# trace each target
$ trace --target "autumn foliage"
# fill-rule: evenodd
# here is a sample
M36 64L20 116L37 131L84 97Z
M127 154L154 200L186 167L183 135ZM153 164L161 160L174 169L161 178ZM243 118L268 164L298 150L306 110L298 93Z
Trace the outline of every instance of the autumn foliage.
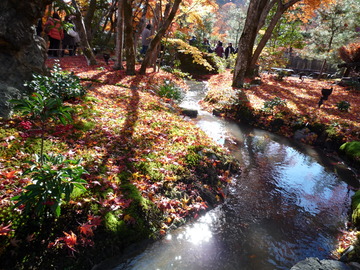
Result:
M340 47L339 50L339 54L341 58L344 62L349 63L360 62L360 43L352 43L345 46Z
M114 255L133 242L151 237L158 238L191 218L195 218L203 211L216 205L224 199L223 189L230 180L229 163L234 163L233 170L238 168L225 150L219 147L198 128L180 115L176 104L171 100L158 95L159 86L168 80L186 90L184 82L165 72L149 73L145 76L127 76L124 71L116 71L99 59L99 65L88 67L83 56L61 58L60 63L62 69L74 72L89 92L84 99L70 98L65 104L73 109L73 123L65 125L53 120L47 123L48 134L44 140L44 152L62 155L68 159L78 159L88 173L82 176L87 190L76 189L71 193L70 200L61 204L61 216L55 219L51 216L38 216L32 212L25 214L23 205L13 208L14 204L11 199L33 183L31 176L24 175L35 153L39 153L40 143L39 134L32 131L32 123L17 115L8 120L1 120L0 138L0 259L5 268L51 269L54 264L60 269L76 265L77 269L89 269L97 262ZM52 67L55 60L49 60L47 64Z
M305 133L301 140L308 144L318 144L322 145L326 142L334 143L335 150L343 143L351 141L358 141L360 137L360 109L357 105L360 101L360 95L359 91L349 89L334 84L334 81L321 81L314 79L306 79L302 81L297 77L287 77L282 81L277 81L277 74L262 74L261 79L262 83L259 85L254 85L250 87L251 81L247 81L248 88L240 90L233 89L230 83L232 75L229 71L222 74L212 76L209 80L209 85L211 89L204 104L224 112L224 114L237 120L245 118L261 128L270 130L291 138L293 138L297 131L303 130ZM319 108L318 103L322 95L321 88L333 88L333 92L327 101ZM266 109L264 104L276 98L285 101L285 105L276 106L271 110ZM345 101L351 105L349 111L339 109L339 104Z

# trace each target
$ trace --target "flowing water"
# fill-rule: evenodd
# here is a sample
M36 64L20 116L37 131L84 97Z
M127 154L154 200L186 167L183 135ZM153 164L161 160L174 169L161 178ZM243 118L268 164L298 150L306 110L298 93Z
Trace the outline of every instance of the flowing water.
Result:
M199 116L194 121L211 137L220 144L228 147L241 164L242 172L230 185L225 203L210 211L199 219L173 231L164 239L149 245L142 253L132 257L123 257L114 269L144 269L149 270L182 269L189 270L212 269L261 270L288 269L297 262L308 257L328 258L337 243L337 236L346 223L352 191L350 185L354 186L358 183L349 169L338 164L313 148L300 145L270 133L219 119L206 112L200 110L197 103L204 95L204 83L189 82L191 88L182 106L191 106L199 110Z

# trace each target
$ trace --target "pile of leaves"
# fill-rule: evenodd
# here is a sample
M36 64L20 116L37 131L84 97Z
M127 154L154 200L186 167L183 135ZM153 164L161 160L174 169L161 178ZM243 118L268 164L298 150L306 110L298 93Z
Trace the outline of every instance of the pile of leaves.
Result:
M301 80L296 77L285 77L283 81L276 80L276 74L261 74L261 83L249 81L246 82L243 89L235 89L231 87L232 74L228 71L218 75L214 75L209 78L209 91L204 104L209 109L215 109L236 120L245 120L261 128L275 132L291 138L296 137L297 132L302 131L301 141L311 145L321 145L331 142L337 150L341 144L352 141L359 141L360 133L360 109L357 105L360 101L360 95L358 91L349 89L336 85L334 81L310 79ZM333 92L319 108L318 103L322 95L321 88L333 88ZM345 109L340 105L345 104L349 105Z
M158 238L190 219L221 202L224 198L224 191L233 173L239 173L238 165L228 155L225 149L218 146L198 128L179 114L175 103L157 92L164 81L171 81L185 89L184 83L167 72L150 73L145 76L127 76L124 71L116 71L99 60L99 66L87 66L84 57L61 58L60 67L80 77L82 86L87 90L87 96L65 100L65 105L72 110L73 122L64 124L54 118L46 122L46 136L31 129L37 120L29 121L25 116L15 115L10 119L0 121L0 258L2 266L8 269L89 269L104 259L118 254L131 243L149 238ZM24 194L29 186L39 184L26 173L39 151L55 156L60 155L67 160L78 160L77 166L81 166L84 189L74 188L61 203L61 214L53 216L51 211L39 213L25 210L23 205L14 206L20 194ZM69 170L60 164L47 167L52 173L63 169ZM44 208L53 206L54 201L44 201ZM55 64L51 58L48 63L50 68ZM76 166L69 163L70 169Z

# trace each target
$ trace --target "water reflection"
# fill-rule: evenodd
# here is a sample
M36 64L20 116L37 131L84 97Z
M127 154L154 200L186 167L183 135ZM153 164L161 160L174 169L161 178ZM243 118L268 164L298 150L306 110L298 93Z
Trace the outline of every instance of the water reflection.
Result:
M327 159L311 148L295 145L281 137L259 130L220 120L205 112L200 112L197 123L207 134L220 144L225 145L241 163L243 172L229 188L226 202L197 220L172 232L166 238L151 245L141 254L122 262L116 269L182 269L191 270L212 269L216 270L223 269L261 270L288 269L298 261L308 257L327 258L335 245L338 231L346 221L349 204L352 193L345 182L328 167L321 165Z

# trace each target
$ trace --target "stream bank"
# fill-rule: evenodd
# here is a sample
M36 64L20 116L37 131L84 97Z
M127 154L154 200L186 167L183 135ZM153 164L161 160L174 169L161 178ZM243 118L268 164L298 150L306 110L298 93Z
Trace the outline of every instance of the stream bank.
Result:
M330 154L335 153L340 156L339 162L343 160L352 167L355 174L359 177L360 171L354 168L360 168L360 160L358 155L348 155L347 151L343 151L339 149L341 145L347 142L353 142L360 141L360 111L357 105L360 101L360 96L357 91L348 89L335 85L333 81L322 81L311 79L307 79L301 82L296 77L287 77L281 81L277 80L275 75L267 74L261 74L261 80L245 83L243 89L236 89L231 87L232 75L230 71L206 78L210 90L201 105L208 111L232 120L239 121L281 135L324 150ZM333 95L319 108L318 101L321 96L321 89L334 87ZM347 111L339 109L338 104L347 99L353 106Z
M117 264L107 268L102 264L101 269L174 269L243 269L247 270L260 269L265 270L288 269L303 259L314 256L323 259L328 258L336 245L339 229L344 228L347 220L352 188L346 181L352 180L332 172L331 162L322 152L271 133L248 126L239 124L216 117L199 109L198 117L192 119L210 137L219 144L227 147L233 157L239 161L243 170L241 174L230 183L224 203L209 211L202 217L170 232L165 238L150 245L138 252L121 256L116 259ZM194 109L198 108L198 101L202 99L205 90L203 85L193 82L184 103L192 104Z

